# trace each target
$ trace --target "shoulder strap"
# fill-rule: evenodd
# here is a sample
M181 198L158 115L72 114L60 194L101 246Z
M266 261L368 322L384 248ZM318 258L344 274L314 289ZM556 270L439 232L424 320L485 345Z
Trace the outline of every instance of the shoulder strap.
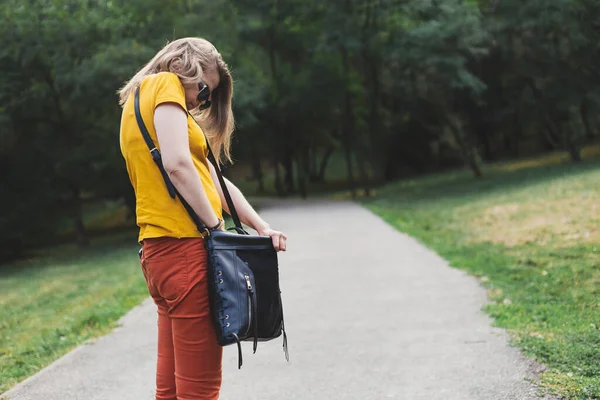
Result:
M139 95L140 89L138 85L135 92L134 105L135 116L143 138L149 149L152 158L158 167L165 181L170 197L174 199L176 196L176 191L163 166L161 156L159 151L154 144L150 135L144 123L140 110L140 102Z
M179 197L184 207L196 225L199 231L206 231L207 227L200 219L193 209L177 191L171 181L163 165L161 156L159 151L156 147L144 123L140 109L140 87L135 89L134 106L134 111L139 128L143 138L149 149L152 158L159 169L171 198ZM207 137L206 139L209 155L209 159L213 164L216 170L219 181L221 186L237 231L241 233L245 233L242 226L218 164L211 149Z

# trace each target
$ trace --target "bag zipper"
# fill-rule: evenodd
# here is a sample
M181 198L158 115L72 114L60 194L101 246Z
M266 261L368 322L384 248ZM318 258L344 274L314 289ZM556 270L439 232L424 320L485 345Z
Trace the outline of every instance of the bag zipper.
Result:
M247 336L250 332L252 325L252 299L253 289L252 284L251 284L249 275L245 274L244 276L246 281L247 286L248 302L248 327L245 336Z

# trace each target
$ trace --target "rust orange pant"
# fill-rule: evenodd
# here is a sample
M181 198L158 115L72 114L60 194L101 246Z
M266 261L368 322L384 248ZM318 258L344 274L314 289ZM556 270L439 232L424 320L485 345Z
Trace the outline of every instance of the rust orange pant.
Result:
M209 310L207 275L207 253L201 238L176 239L164 237L143 240L142 269L151 295L158 308L158 350L156 380L156 400L218 400L221 383L222 347L218 345Z

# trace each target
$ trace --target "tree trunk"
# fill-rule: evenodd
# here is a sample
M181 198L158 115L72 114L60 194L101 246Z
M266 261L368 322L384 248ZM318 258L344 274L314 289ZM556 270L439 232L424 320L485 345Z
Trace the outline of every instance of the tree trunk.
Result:
M582 132L583 129L579 123L580 113L579 107L570 107L569 112L569 118L563 131L565 133L564 140L564 144L573 162L582 162L581 149L581 144L585 141L585 137Z
M344 152L346 164L348 181L350 188L352 198L355 199L356 197L356 185L355 181L353 168L352 153L351 149L345 141L344 146Z
M278 96L279 92L279 79L277 66L275 54L277 45L276 42L276 24L278 16L277 12L276 5L275 5L273 13L273 19L270 24L268 28L268 36L269 60L271 71L272 77L274 81L275 85L275 95Z
M494 157L493 156L492 147L489 138L484 125L478 122L477 127L477 131L480 141L483 146L483 156L486 161L492 161Z
M79 187L74 186L72 190L72 200L71 198L72 206L72 218L73 218L75 234L76 238L76 242L79 247L88 247L90 243L83 221L83 210Z
M521 121L520 112L517 110L515 113L515 128L510 136L511 136L510 145L510 150L513 157L518 157L520 152L519 143L520 138L523 136L523 130Z
M268 47L269 63L271 71L271 76L273 80L274 93L272 94L273 104L278 104L280 89L280 80L278 72L276 54L277 45L276 26L279 17L276 0L272 5L271 12L272 19L267 31ZM281 160L280 156L276 156L275 169L275 184L277 192L279 196L284 196L288 193L282 181L279 169L279 165ZM285 180L288 186L293 188L293 173L286 165L286 161L287 155L283 154L283 163L285 174ZM279 120L275 118L273 127L277 132L278 128ZM276 153L280 151L277 146L273 146L273 151ZM291 183L289 179L292 179Z
M471 157L470 157L468 161L469 168L470 168L473 173L474 177L479 178L483 176L479 163L477 162L475 158Z
M364 153L359 150L355 150L357 162L357 166L359 171L360 181L364 191L364 195L367 197L371 197L371 190L368 173L367 168L367 164L368 162L365 157Z
M543 132L548 143L556 149L558 149L562 146L557 142L558 138L562 137L560 129L552 118L544 99L542 92L537 88L532 78L528 82L528 84L532 90L536 105L542 116L544 120L547 129L544 129Z
M581 147L576 144L574 140L570 140L567 146L568 146L568 150L571 160L575 162L580 162L582 161L581 152Z
M309 152L307 148L303 151L299 152L299 156L297 162L297 178L299 190L302 197L305 200L308 196L308 184L310 171L309 156Z
M294 172L293 151L290 149L286 149L283 154L284 158L283 157L284 177L284 189L287 194L292 194L296 192L294 180Z
M554 150L561 149L561 147L556 138L554 137L554 133L552 132L552 128L545 123L544 122L544 126L542 128L543 136L545 140L547 150Z
M279 161L275 160L273 164L274 170L274 184L276 191L279 196L283 196L285 195L285 191L284 191L282 182L281 177L279 165Z
M259 154L258 153L254 141L251 141L251 148L252 160L251 164L252 168L253 179L258 182L258 194L264 194L266 190L264 184L264 174L263 172Z
M318 158L317 156L318 152L316 148L315 149L312 145L309 147L308 154L308 165L309 167L308 178L310 182L314 182L317 181L318 173Z
M580 115L586 132L586 136L588 139L592 139L596 136L594 131L591 126L589 119L589 111L588 104L585 98L584 98L581 103L580 110Z
M468 138L462 128L453 122L453 116L446 116L446 120L451 131L458 145L463 159L466 165L470 168L473 173L474 177L479 178L483 176L477 157L477 151Z
M353 156L354 134L354 129L355 117L352 102L352 95L348 87L349 83L349 66L347 50L344 46L340 46L340 51L342 62L345 86L345 99L344 112L342 115L342 133L344 144L346 162L349 182L352 198L355 199L357 194L356 191L356 184L354 176L353 164L352 160Z
M326 151L321 160L317 174L316 179L317 177L317 182L325 182L325 175L327 166L330 159L334 151L334 147L330 146Z
M373 30L377 30L378 23L377 14L374 10L380 7L380 4L373 2L369 2L366 11L362 37L362 63L364 67L363 73L365 86L369 92L368 136L369 144L367 154L364 159L369 161L372 167L375 177L381 179L384 174L384 163L381 154L383 152L382 137L380 118L381 89L380 80L381 58L377 53L369 52L369 36Z
M253 160L252 165L252 166L254 178L257 182L258 184L258 192L259 194L263 194L266 192L264 182L264 175L262 169L261 163L259 159Z

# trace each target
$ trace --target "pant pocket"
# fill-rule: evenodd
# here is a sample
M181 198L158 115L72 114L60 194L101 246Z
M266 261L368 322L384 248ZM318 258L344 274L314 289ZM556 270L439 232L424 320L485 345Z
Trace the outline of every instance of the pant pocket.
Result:
M151 296L157 295L168 301L172 301L176 300L186 292L189 281L187 261L185 255L179 255L175 256L168 256L145 259L144 265L151 290Z

